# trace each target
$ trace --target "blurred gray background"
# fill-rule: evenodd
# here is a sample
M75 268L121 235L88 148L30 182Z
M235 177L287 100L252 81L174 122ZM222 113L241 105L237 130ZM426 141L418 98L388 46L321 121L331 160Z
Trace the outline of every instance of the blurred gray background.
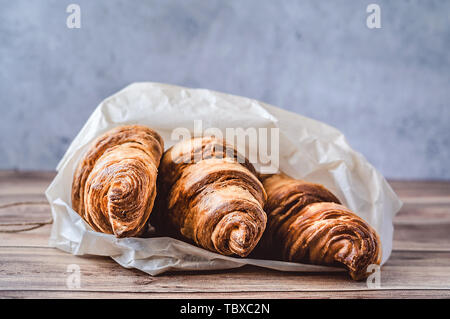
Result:
M408 179L450 179L450 1L361 1L239 0L93 1L43 1L0 0L0 169L53 170L71 141L100 101L134 81L152 81L211 89L254 98L330 124L343 131L353 148L365 155L386 177ZM381 6L381 29L369 29L366 25L366 6L375 2ZM68 29L66 8L71 2L81 6L81 29Z

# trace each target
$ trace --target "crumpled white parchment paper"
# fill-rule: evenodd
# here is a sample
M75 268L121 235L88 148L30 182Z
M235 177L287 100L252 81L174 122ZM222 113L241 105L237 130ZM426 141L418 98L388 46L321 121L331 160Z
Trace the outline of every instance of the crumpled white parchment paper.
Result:
M382 176L367 161L362 155L351 149L342 133L326 124L250 99L202 89L193 89L157 83L135 83L106 99L98 106L74 140L57 167L57 175L45 193L50 204L54 221L49 242L52 246L76 255L86 254L108 256L124 267L139 269L151 275L156 275L169 270L206 270L234 268L249 264L285 271L342 271L335 268L277 261L229 257L220 255L169 237L149 238L127 238L119 239L112 235L94 232L71 207L71 190L72 178L78 162L92 140L113 127L125 124L142 124L158 131L164 139L166 149L177 141L171 141L171 132L176 128L184 127L193 131L195 120L202 120L203 128L213 127L223 130L227 128L279 128L280 148L280 169L293 177L323 184L336 194L341 201L375 228L379 234L382 242L383 263L389 258L392 248L393 230L392 219L401 207L401 202Z

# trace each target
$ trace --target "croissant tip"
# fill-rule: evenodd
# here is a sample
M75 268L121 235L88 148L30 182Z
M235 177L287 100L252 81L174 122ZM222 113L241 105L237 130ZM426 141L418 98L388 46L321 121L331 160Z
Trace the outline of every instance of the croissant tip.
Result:
M361 281L367 277L363 272L351 271L350 269L349 272L348 272L352 280L357 281Z
M230 237L230 242L229 247L231 252L242 257L248 256L253 249L253 243L256 243L252 235L252 234L247 227L239 227L231 232Z

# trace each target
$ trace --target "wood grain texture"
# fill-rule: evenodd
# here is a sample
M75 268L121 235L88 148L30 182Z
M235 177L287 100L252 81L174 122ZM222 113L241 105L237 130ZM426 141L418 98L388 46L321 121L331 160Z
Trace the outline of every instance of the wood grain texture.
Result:
M235 292L209 293L199 292L194 294L189 292L185 293L174 292L170 293L132 292L134 293L110 291L108 292L86 291L81 290L64 290L54 291L32 290L18 290L2 291L1 297L6 298L18 298L22 299L31 298L65 298L69 299L82 298L94 298L99 299L103 298L112 299L125 299L129 298L138 299L164 299L168 298L181 299L214 299L218 298L229 299L271 299L275 298L280 299L357 299L365 298L378 299L384 298L397 299L407 298L412 299L437 298L450 298L450 291L446 290L386 290L381 293L377 290L355 291L311 291L289 292L259 292Z
M62 290L67 289L66 281L69 275L68 266L75 264L80 267L81 277L81 289L85 291L152 292L268 292L291 291L333 291L368 290L365 282L350 281L344 272L315 273L299 272L283 272L248 266L242 268L225 271L170 273L152 277L137 270L122 268L108 257L86 256L74 256L58 250L44 247L1 247L0 252L2 259L0 266L1 290ZM450 289L450 252L396 251L387 264L382 267L380 290L403 289Z
M0 232L0 297L13 298L191 298L406 298L450 298L450 182L406 182L396 181L391 183L405 204L395 219L394 250L390 259L382 269L380 289L368 289L365 282L353 282L343 273L290 273L250 267L224 271L171 273L153 277L134 269L123 268L109 258L93 256L73 256L47 246L51 224L31 231L11 234ZM22 172L0 171L0 205L21 201L45 201L44 191L55 175L51 172ZM50 218L50 211L47 205L38 204L0 209L0 222L44 221ZM72 264L79 265L81 272L81 287L77 289L68 289L66 282L68 276L67 267Z

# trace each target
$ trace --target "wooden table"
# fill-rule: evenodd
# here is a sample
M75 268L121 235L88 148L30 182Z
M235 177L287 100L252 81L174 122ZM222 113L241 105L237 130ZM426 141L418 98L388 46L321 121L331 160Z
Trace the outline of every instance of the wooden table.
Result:
M291 298L392 298L415 297L450 298L450 182L409 182L391 181L392 186L404 202L404 206L395 219L394 250L388 262L382 267L380 289L368 289L366 282L353 282L343 273L289 273L251 267L222 271L191 273L172 273L153 277L137 270L125 269L109 258L92 256L78 257L47 246L51 224L33 230L16 233L0 233L0 297L87 298ZM0 205L18 202L45 202L44 191L54 176L54 172L22 172L0 171ZM51 216L49 206L43 203L7 207L0 210L0 223L11 223L48 220ZM68 289L66 282L68 276L67 267L72 264L79 265L81 274L81 288ZM1 231L15 228L2 226Z

